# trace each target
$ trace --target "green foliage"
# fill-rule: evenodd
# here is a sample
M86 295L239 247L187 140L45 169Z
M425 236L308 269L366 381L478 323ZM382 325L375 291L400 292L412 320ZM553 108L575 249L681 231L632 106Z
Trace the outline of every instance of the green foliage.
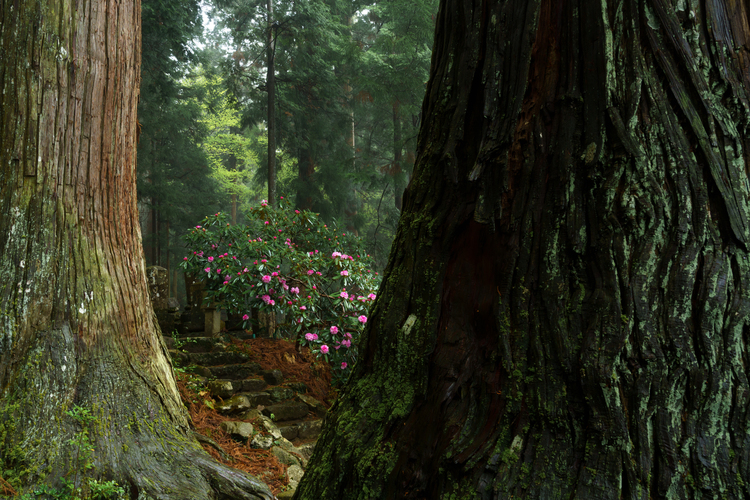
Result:
M278 191L295 193L295 206L315 211L325 220L340 219L348 231L365 235L380 267L384 265L395 231L401 195L408 181L415 155L421 105L428 73L437 0L366 2L346 2L335 0L317 0L298 2L274 0L272 21L275 44L277 145L290 155L294 164L293 176L279 174ZM265 121L268 108L265 67L269 22L266 0L216 1L217 28L231 34L231 54L223 64L229 85L243 109L243 123L250 125ZM261 159L256 182L265 184L266 172L264 155Z
M212 178L205 154L200 145L209 132L201 120L204 111L195 99L196 90L181 83L195 57L189 43L202 31L198 0L177 3L160 0L143 0L142 5L142 76L138 115L140 130L138 145L138 201L140 211L148 223L143 229L148 264L165 264L166 254L178 252L169 237L168 227L184 227L207 212L215 211L223 200L217 182Z
M276 313L278 328L290 335L294 335L316 355L333 365L335 378L340 381L346 377L357 356L357 345L367 319L366 315L380 281L379 276L368 268L371 262L358 237L321 223L316 215L310 211L292 210L282 197L281 208L275 209L264 203L247 213L248 225L229 225L222 212L206 218L185 236L192 254L183 259L185 272L205 281L206 301L218 303L231 313L242 315L246 328L250 326L250 309Z

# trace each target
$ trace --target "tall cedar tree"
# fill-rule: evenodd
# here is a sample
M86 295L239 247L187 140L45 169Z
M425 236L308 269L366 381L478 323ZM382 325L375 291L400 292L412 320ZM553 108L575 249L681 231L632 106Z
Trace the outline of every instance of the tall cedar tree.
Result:
M331 410L295 499L505 498L556 499L747 498L750 494L750 388L747 377L750 300L750 187L748 180L750 137L750 33L747 2L639 0L443 0L438 14L435 44L415 172L404 198L404 209L383 284L368 324L366 346L349 383Z
M214 462L200 447L190 431L186 411L177 392L169 359L149 302L135 199L136 108L140 75L140 1L103 0L78 2L23 0L3 3L0 12L0 139L0 364L0 462L3 474L14 474L25 487L37 484L59 487L64 479L85 487L84 477L113 479L130 490L129 498L194 499L232 498L269 499L273 496L262 482ZM78 407L87 410L95 419L85 430L67 412ZM81 450L83 432L91 446ZM90 459L79 464L82 453Z

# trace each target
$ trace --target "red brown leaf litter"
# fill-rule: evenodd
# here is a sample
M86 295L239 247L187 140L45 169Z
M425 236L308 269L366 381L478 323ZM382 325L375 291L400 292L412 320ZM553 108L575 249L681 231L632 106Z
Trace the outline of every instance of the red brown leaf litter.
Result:
M181 395L191 417L193 426L197 432L210 438L218 444L230 458L226 460L214 447L202 443L203 448L216 460L228 466L245 471L266 483L276 496L288 484L287 465L280 463L270 450L254 449L246 442L237 441L219 427L222 422L227 420L238 421L237 417L228 417L220 414L205 404L209 397L192 383L193 377L185 373L178 373L177 384ZM302 382L308 387L308 394L329 407L336 395L331 385L331 374L329 365L315 359L306 348L297 351L294 342L285 340L265 339L251 339L245 340L233 339L230 348L246 353L265 370L279 370L283 373L285 382Z
M307 394L320 401L329 407L336 395L331 387L331 373L329 364L315 359L307 348L301 348L299 352L294 342L286 340L279 340L263 338L246 340L233 339L232 346L236 349L248 354L253 362L257 362L265 370L279 369L283 373L285 382L295 381L304 383L308 389Z
M18 495L18 494L8 482L0 476L0 493L4 496L14 496Z

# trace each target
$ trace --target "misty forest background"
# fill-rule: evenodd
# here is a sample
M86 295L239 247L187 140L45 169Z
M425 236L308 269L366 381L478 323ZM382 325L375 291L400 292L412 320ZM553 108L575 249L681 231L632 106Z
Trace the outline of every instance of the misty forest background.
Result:
M268 60L273 61L275 85L276 192L298 208L318 212L322 220L360 235L380 270L385 266L401 206L401 197L413 167L422 100L428 78L437 0L344 1L340 0L215 0L211 2L142 0L142 77L139 108L138 177L138 201L146 263L169 269L173 295L184 301L184 280L176 263L186 254L182 235L207 215L221 211L231 215L231 220L242 224L244 211L268 197Z

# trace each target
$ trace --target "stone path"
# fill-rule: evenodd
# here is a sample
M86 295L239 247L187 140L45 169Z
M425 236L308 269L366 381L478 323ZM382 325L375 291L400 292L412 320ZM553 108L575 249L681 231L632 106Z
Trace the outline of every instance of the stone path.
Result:
M175 338L165 336L164 340L174 361L180 366L194 366L194 373L206 379L207 389L214 398L217 411L229 419L220 425L224 431L241 441L249 441L251 447L269 450L282 462L289 466L287 472L291 488L278 495L279 499L291 498L310 457L321 428L323 418L327 410L323 403L306 394L307 388L303 382L286 381L281 370L263 370L259 363L251 362L248 354L232 349L234 345L226 343L219 337L185 337L177 339L179 350L175 344ZM234 334L238 338L243 338L244 332Z

